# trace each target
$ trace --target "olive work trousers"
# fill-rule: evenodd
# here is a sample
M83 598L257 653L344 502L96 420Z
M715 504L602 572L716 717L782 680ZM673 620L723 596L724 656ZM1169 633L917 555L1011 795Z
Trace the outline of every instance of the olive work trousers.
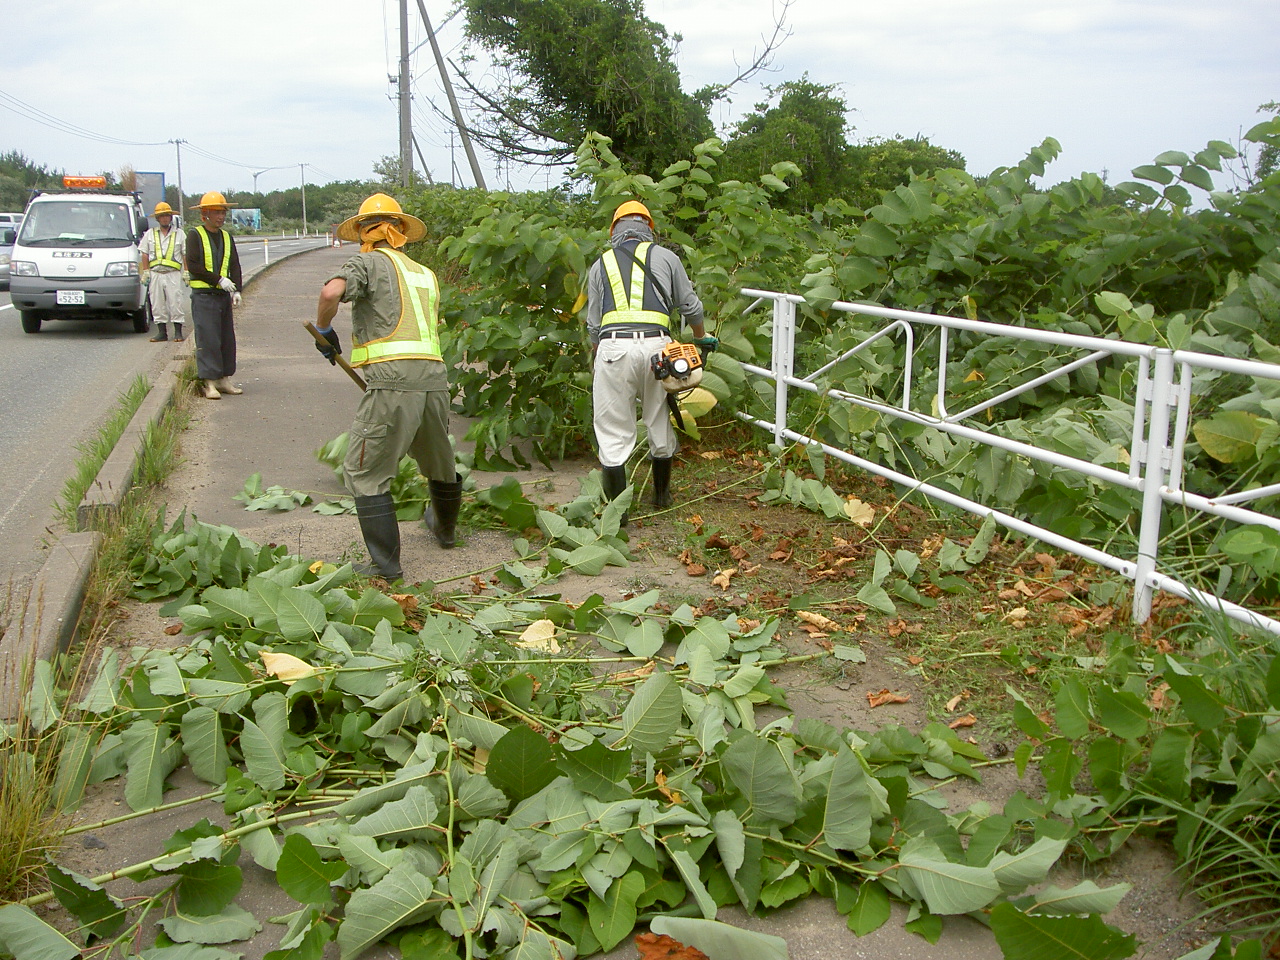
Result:
M216 380L234 375L236 371L236 343L231 295L224 291L199 288L192 291L192 319L196 341L196 357L197 377L202 380Z
M420 472L430 480L452 483L456 477L456 468L448 432L449 395L447 390L414 391L371 387L363 395L350 430L348 447L343 467L347 490L355 497L375 496L388 493L402 458L407 452L417 462Z

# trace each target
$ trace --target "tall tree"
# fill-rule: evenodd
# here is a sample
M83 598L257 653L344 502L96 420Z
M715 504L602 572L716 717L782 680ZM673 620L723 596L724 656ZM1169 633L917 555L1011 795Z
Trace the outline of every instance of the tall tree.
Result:
M885 192L910 181L912 173L922 177L938 169L965 169L965 158L956 151L933 145L924 137L905 138L898 134L891 138L872 138L851 146L848 153L850 190L845 199L857 206L867 207L878 203Z
M708 106L734 84L765 66L784 33L780 17L764 52L733 81L690 94L683 91L673 53L681 38L645 16L643 0L464 0L468 38L489 50L501 72L495 86L484 88L465 74L463 80L485 117L472 134L497 155L532 163L566 164L587 134L594 131L612 138L612 149L629 170L655 175L713 133Z
M719 176L753 182L779 161L791 161L801 168L802 176L774 205L793 211L803 210L834 196L842 195L849 188L848 135L853 130L847 119L849 109L834 85L815 84L805 74L802 79L767 88L769 101L757 104L753 112L740 121L727 140L724 153L719 162Z

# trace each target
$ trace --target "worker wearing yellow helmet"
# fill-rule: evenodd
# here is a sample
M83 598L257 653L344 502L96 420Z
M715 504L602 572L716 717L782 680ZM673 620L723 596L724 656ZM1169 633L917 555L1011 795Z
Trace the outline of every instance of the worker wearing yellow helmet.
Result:
M610 227L610 247L589 269L587 279L587 329L594 359L593 392L593 422L605 496L612 501L628 487L626 464L637 444L636 401L642 402L642 418L646 426L652 472L652 504L661 509L671 505L670 478L677 442L666 403L667 391L654 373L651 361L674 336L678 315L691 328L695 344L704 354L717 348L718 339L705 333L702 304L678 255L654 242L654 220L648 208L634 199L616 207Z
M158 225L145 232L139 247L139 268L142 281L147 285L150 306L156 329L151 342L162 342L169 340L169 326L173 327L173 340L179 342L184 340L183 328L189 294L184 276L186 239L181 231L173 227L174 210L167 202L161 201L154 207L153 216Z
M439 287L433 271L404 254L402 247L423 238L427 230L421 219L405 213L390 195L373 194L336 230L339 239L360 242L360 252L348 260L320 290L315 327L327 341L316 348L334 364L343 347L332 325L340 303L351 303L352 338L351 365L361 369L367 385L352 423L343 470L344 480L355 502L359 523L372 563L361 571L393 581L403 577L397 509L389 488L404 454L411 454L428 483L430 502L424 520L440 547L451 548L456 544L456 524L461 501L462 478L457 472L448 431L449 391L439 332Z
M233 309L241 303L242 273L235 242L224 226L230 206L222 193L206 192L195 207L201 211L202 223L188 232L186 244L186 265L190 277L192 321L196 339L196 370L201 394L208 399L218 399L224 394L238 395L244 391L230 380L236 371L237 359Z

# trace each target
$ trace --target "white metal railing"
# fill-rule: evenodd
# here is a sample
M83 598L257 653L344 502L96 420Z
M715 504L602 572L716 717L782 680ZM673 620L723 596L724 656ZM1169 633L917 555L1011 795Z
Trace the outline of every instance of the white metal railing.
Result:
M1280 518L1240 505L1280 493L1280 484L1210 497L1182 489L1184 458L1196 371L1216 371L1280 381L1280 365L1078 335L839 301L832 304L831 310L882 318L891 322L827 364L804 377L795 375L796 306L805 302L799 295L744 288L741 295L754 298L744 314L771 300L774 311L771 368L741 362L743 370L775 382L773 422L740 413L742 419L772 432L777 443L785 440L820 446L827 454L979 516L989 516L1003 526L1089 560L1134 581L1133 620L1143 623L1149 617L1155 589L1177 595L1278 636L1280 622L1187 584L1156 569L1164 507L1167 502L1244 524L1262 524L1280 532ZM787 421L789 392L792 388L816 393L893 418L914 423L1141 493L1142 500L1137 555L1133 559L1116 556L789 429ZM966 425L962 421L1053 380L1109 357L1137 364L1129 471L1125 472ZM946 412L948 340L952 330L1089 352L956 414ZM820 386L817 378L878 340L901 332L904 339L903 393L900 404ZM939 329L935 413L912 408L916 327Z

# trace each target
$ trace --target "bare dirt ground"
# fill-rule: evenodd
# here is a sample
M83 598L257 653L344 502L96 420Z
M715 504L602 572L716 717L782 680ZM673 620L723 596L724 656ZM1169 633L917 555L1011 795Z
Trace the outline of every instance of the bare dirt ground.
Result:
M866 577L875 548L865 529L790 506L761 505L755 455L743 452L744 433L714 432L682 450L675 474L676 507L666 514L634 521L629 531L634 563L593 577L567 576L556 587L568 599L623 597L657 587L669 603L690 602L706 612L787 613L784 641L793 652L818 653L833 641L862 647L867 663L855 664L826 659L782 669L776 677L796 715L864 731L895 722L914 730L933 720L952 722L971 713L975 722L963 729L992 760L1008 761L1021 736L1010 726L1006 682L1037 690L1036 663L1009 663L998 654L1011 643L1052 652L1090 643L1113 619L1080 597L1095 574L1069 562L1047 575L1036 544L1001 542L970 578L973 589L957 601L943 595L928 614L904 603L894 618L872 613L851 599ZM344 378L320 361L297 327L313 308L316 292L340 258L333 252L298 258L264 278L249 294L240 321L242 396L198 404L183 446L183 463L161 496L171 516L183 507L207 522L232 524L256 541L280 543L305 556L333 560L364 554L354 516L323 517L306 507L284 514L250 513L232 499L252 472L262 472L264 483L337 497L343 490L313 452L347 427L356 397ZM1001 953L986 928L970 920L949 921L938 945L903 932L901 911L876 933L857 940L828 902L814 898L764 918L724 918L785 937L793 958L910 956L919 960L995 960ZM1058 885L1086 875L1104 884L1126 881L1134 888L1107 921L1139 937L1147 960L1173 960L1204 940L1193 922L1197 903L1180 896L1175 862L1164 843L1138 839L1102 865L1064 864ZM441 582L480 571L513 556L509 532L466 525L458 549L441 552L419 524L402 524L403 561L409 579ZM193 815L190 811L74 836L63 856L68 866L85 875L101 874L146 855ZM958 538L966 528L942 522L920 507L896 507L896 492L861 478L828 477L842 494L856 494L877 509L879 545L921 551L944 534ZM982 801L997 809L1016 791L1037 792L1034 774L1020 780L1011 761L985 769L982 782L958 781L943 788L957 809ZM517 473L531 499L545 504L571 500L593 463L582 460ZM157 605L129 603L121 608L111 641L121 648L173 643ZM261 918L285 912L289 905L270 875L245 862L246 888L239 901ZM76 820L93 823L124 810L118 786L98 785ZM841 628L836 632L806 626L788 611L798 596L801 610L812 603ZM267 923L264 933L235 949L255 959L275 947L281 928ZM173 796L194 795L206 789L182 770L173 778ZM1076 598L1071 610L1087 610L1086 629L1069 636L1080 616L1061 617L1062 597ZM867 695L886 689L904 701L873 707ZM203 804L195 815L216 819L220 805ZM502 475L475 473L480 487L502 480ZM634 957L633 948L617 948L610 958ZM1021 597L1000 598L1011 588Z

